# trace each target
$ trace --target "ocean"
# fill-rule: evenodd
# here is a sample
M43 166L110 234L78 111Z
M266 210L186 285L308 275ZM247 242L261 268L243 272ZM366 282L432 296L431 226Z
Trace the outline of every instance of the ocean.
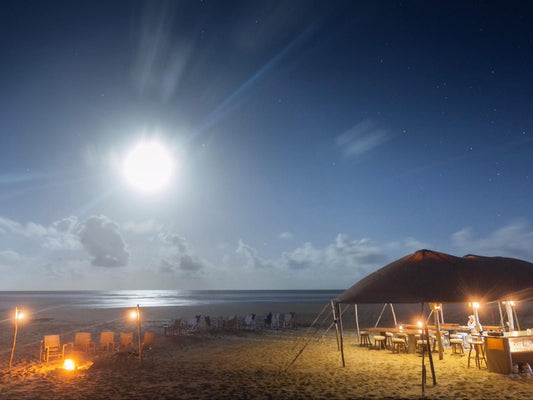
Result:
M312 303L323 304L338 296L343 290L193 290L189 291L179 290L119 290L115 291L0 291L0 312L17 307L25 307L35 310L40 310L58 308L79 309L124 308L134 306L138 304L144 307L186 306L229 304L236 303L273 303L278 302L300 304Z

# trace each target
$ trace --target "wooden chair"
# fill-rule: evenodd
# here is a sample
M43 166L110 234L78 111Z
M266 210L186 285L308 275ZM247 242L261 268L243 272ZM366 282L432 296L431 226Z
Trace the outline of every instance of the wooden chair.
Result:
M462 335L452 334L451 334L449 340L452 352L452 354L457 354L464 355L464 350L463 345L464 347L464 341Z
M121 331L119 338L119 345L117 355L117 361L126 360L128 356L134 354L133 345L133 332L125 333Z
M154 333L150 332L145 332L144 335L142 345L143 352L145 350L150 350L153 345L155 336Z
M75 351L80 351L88 354L92 347L93 353L96 351L96 346L95 342L91 338L91 333L85 332L78 332L75 337L75 341L67 344L69 346Z
M416 343L416 351L421 353L427 351L429 354L430 348L430 343L426 335L415 335Z
M393 343L393 337L394 337L393 333L389 332L385 332L386 339L385 344L386 348L391 349L392 349Z
M100 337L100 339L98 349L99 352L114 353L115 349L114 332L108 332L101 332Z
M379 349L377 350L386 349L386 336L378 335L376 335L373 337L374 341L374 348L375 348Z
M177 335L181 335L182 325L182 320L180 319L176 319L174 322L173 326L171 328L171 335L173 336L177 334Z
M126 333L122 332L120 333L119 342L119 352L129 352L133 351L133 332Z
M472 355L472 351L474 351L473 357L475 360L476 366L481 370L483 361L485 363L485 367L487 367L487 361L485 355L485 350L484 346L485 346L483 339L479 339L475 338L469 342L470 346L468 357L468 368L470 368L470 362Z
M397 333L392 339L392 351L393 353L397 352L398 354L402 351L407 354L407 339L408 335L404 333Z
M41 361L49 362L50 358L57 358L59 359L64 358L65 349L67 346L67 344L61 346L60 341L60 335L45 335L43 341L41 341L41 351L40 357Z
M371 347L372 345L370 338L370 332L366 331L361 331L360 334L360 343L359 343L361 347Z

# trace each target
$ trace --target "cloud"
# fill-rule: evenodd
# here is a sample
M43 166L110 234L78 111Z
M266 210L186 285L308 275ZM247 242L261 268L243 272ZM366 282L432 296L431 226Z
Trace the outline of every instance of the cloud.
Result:
M246 244L240 239L238 243L238 248L236 249L236 253L242 256L246 261L246 267L252 269L261 269L270 268L274 267L274 262L264 259L260 257L255 249L250 246Z
M282 256L283 264L290 269L304 269L311 268L315 266L322 264L323 258L323 252L319 250L314 248L311 243L306 243L301 247L296 249L291 252L284 252Z
M126 246L120 233L118 225L105 216L92 216L85 221L81 228L79 234L80 241L84 248L93 258L92 265L96 266L111 267L124 266L128 264L129 254L126 250Z
M489 234L485 237L477 237L471 228L465 228L452 234L451 237L452 244L464 255L469 253L474 254L490 256L504 256L529 260L533 260L533 231L529 226L527 222L520 220L509 224Z
M349 158L358 157L370 151L389 140L390 136L387 131L383 129L375 128L373 123L369 120L364 120L343 133L336 138L336 144L341 150L344 157Z
M53 250L79 250L83 248L80 242L79 234L80 224L75 216L71 216L52 223L43 239L42 247Z
M386 262L388 258L385 248L374 245L368 239L354 240L350 240L347 235L342 234L338 234L334 242L321 249L314 248L311 243L307 243L291 252L284 252L282 256L282 263L284 267L291 269L305 269L353 271L363 273L372 270Z
M72 216L55 222L47 227L33 222L29 222L24 225L18 222L5 218L0 218L0 234L22 236L27 239L36 241L40 247L52 250L76 250L81 248L77 234L77 230L80 228L76 217Z
M338 234L334 243L329 245L325 251L326 255L325 260L327 264L338 268L342 268L364 272L374 268L382 264L387 261L388 257L385 249L373 244L370 240L365 238L358 240L350 240L347 235L342 234Z
M291 239L293 238L293 234L290 232L283 232L278 235L279 240L280 239L285 240Z
M29 222L25 225L21 224L17 222L6 218L0 217L0 233L12 233L21 235L27 237L36 237L43 236L47 233L47 229L42 225L31 222Z
M196 275L205 269L209 266L207 262L196 255L192 252L187 241L182 237L174 233L164 233L159 236L164 247L162 251L163 255L160 262L160 270L167 273L182 272L189 275L187 276Z

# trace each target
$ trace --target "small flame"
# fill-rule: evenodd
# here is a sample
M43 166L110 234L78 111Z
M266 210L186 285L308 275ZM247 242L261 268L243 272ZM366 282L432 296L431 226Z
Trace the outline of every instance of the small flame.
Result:
M74 361L75 360L69 359L65 359L63 367L66 370L74 370L76 369L76 365Z

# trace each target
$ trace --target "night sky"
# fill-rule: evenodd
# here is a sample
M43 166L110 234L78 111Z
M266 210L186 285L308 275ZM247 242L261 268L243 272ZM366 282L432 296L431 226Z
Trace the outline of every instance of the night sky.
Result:
M423 247L460 256L470 253L533 259L533 6L531 2L357 1L24 1L3 1L0 16L0 119L0 290L45 289L344 289L389 262ZM125 179L122 165L129 152L139 141L160 143L172 158L173 172L169 185L154 193L139 191Z

